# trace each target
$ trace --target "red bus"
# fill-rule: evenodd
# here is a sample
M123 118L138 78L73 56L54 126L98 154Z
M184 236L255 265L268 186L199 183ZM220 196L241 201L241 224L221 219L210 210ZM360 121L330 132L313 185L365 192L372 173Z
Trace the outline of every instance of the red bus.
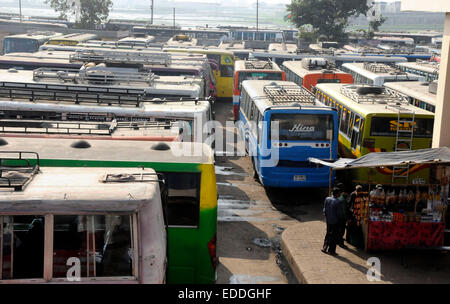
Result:
M280 68L277 64L271 61L251 60L239 60L235 62L233 86L233 113L235 121L239 120L239 111L240 93L243 80L272 80L285 81L286 79L285 74Z
M287 61L283 62L282 69L285 72L287 81L291 81L306 88L308 90L312 92L315 87L318 83L334 83L353 84L354 81L352 75L344 72L335 68L327 59L318 57L316 58L305 58L300 61Z

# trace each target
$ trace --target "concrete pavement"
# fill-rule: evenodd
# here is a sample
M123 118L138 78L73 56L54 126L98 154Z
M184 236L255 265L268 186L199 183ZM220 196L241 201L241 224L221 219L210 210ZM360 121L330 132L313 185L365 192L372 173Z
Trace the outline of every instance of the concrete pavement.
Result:
M348 249L337 247L337 257L322 253L321 251L326 230L324 221L315 221L299 222L286 229L281 236L281 248L286 258L299 282L307 284L350 284L423 283L450 283L450 254L439 252L385 252L367 253L348 244ZM371 257L380 258L381 266L380 270L381 274L380 281L369 281L366 276L370 267L366 261Z

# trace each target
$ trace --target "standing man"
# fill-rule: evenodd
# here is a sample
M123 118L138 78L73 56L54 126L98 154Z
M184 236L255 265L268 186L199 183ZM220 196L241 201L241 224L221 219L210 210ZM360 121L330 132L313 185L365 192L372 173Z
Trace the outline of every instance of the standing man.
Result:
M339 225L339 233L338 237L337 242L338 245L343 248L347 248L347 247L344 242L344 237L347 225L348 216L348 203L347 205L348 198L348 194L345 190L345 185L342 183L338 183L337 186L341 192L339 197L338 198L339 202L340 202L343 209L343 213L344 217L342 221Z
M343 210L342 206L338 198L342 191L338 188L333 188L332 197L328 197L325 199L323 212L326 218L327 231L326 234L323 247L322 252L327 253L332 255L336 255L336 246L338 241L339 233L339 224L344 220Z

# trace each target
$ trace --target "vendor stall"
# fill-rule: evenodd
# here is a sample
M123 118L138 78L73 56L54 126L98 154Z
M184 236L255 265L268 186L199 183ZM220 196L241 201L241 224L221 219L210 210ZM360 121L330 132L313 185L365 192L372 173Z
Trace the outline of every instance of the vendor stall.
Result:
M310 162L328 166L333 170L338 170L359 168L392 167L404 167L408 169L413 166L426 164L430 166L432 176L429 184L412 182L406 176L403 180L381 185L368 181L353 181L363 186L363 190L353 194L349 207L352 215L348 229L348 239L356 245L355 234L361 232L364 250L393 250L411 248L437 248L444 245L446 215L448 203L450 167L450 149L446 147L441 148L396 152L369 153L357 159L341 159L333 163L329 163L320 159L309 158Z

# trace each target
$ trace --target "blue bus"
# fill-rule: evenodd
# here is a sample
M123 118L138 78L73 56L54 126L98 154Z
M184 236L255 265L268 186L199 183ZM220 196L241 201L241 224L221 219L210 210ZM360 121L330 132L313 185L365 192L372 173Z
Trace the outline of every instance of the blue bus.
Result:
M308 161L309 156L329 161L337 159L338 137L338 119L336 110L321 103L307 90L292 82L263 80L245 80L242 84L238 127L240 135L245 143L245 147L252 160L255 178L258 178L262 185L266 187L328 187L333 177L328 167L314 165Z

